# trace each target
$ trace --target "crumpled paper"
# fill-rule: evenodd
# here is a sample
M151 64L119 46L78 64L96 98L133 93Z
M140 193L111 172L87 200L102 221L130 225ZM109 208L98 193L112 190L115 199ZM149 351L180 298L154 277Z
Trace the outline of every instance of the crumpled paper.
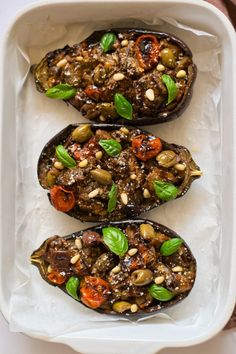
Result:
M35 336L52 337L79 332L85 330L99 328L102 322L103 330L112 326L142 326L144 322L150 324L173 323L177 326L189 326L196 323L206 328L218 304L219 290L221 278L219 267L221 228L220 220L221 200L220 186L221 182L221 147L219 106L221 91L221 77L219 62L220 47L215 36L181 24L170 18L160 19L154 18L148 22L131 18L121 23L116 21L100 22L89 24L59 25L51 24L49 19L45 23L25 24L20 28L21 34L15 44L20 79L16 87L18 97L16 122L17 130L17 170L16 201L15 267L12 276L10 304L10 327L12 331L22 331ZM99 314L76 302L58 289L49 285L42 280L36 267L31 266L29 259L32 252L48 237L56 234L65 235L87 227L92 224L79 222L57 211L49 204L46 191L41 188L37 179L37 160L42 149L48 140L68 124L85 121L78 111L61 101L50 100L44 95L36 91L30 69L31 65L39 62L44 55L51 50L79 42L95 30L113 27L135 27L166 31L177 35L191 47L198 69L198 73L191 102L186 112L179 119L162 125L150 126L144 128L169 142L184 145L190 150L195 160L203 172L202 178L194 182L189 192L182 198L168 203L141 216L161 223L171 228L186 240L197 260L197 277L195 285L189 296L181 303L156 315L135 322L125 321L115 317Z

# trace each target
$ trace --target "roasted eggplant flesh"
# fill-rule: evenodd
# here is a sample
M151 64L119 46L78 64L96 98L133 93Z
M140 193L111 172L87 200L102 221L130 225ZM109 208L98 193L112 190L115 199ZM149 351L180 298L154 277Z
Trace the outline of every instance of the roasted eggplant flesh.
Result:
M176 233L164 226L147 220L128 220L109 224L105 224L74 233L65 237L55 236L48 238L39 249L34 252L31 257L32 264L37 266L43 279L50 284L58 287L78 301L90 308L107 314L136 315L143 315L156 312L177 303L188 295L194 284L196 273L196 262L190 250L186 244Z
M103 125L76 124L68 126L47 143L42 152L38 164L38 178L42 187L49 190L49 197L52 205L57 209L83 221L97 221L120 220L129 217L133 217L172 199L180 197L186 193L193 181L201 175L201 171L192 158L190 153L185 147L168 143L150 133L144 131L140 129L116 125Z
M82 42L73 46L66 45L64 48L55 50L47 54L33 69L36 86L39 91L46 93L47 97L63 99L71 104L83 114L87 119L98 122L132 124L136 125L160 123L178 117L187 106L191 97L191 93L197 70L192 60L192 54L187 45L173 35L167 33L133 29L112 29L108 31L101 31L95 32L88 38Z

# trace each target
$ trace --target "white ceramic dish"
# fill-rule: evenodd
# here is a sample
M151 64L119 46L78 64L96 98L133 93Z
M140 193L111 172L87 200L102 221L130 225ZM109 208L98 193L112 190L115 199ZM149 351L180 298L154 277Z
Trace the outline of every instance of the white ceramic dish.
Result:
M146 323L136 326L130 325L120 327L118 332L116 327L102 330L102 322L99 329L87 330L77 333L61 335L50 339L46 336L41 336L42 339L65 343L83 353L97 353L109 354L122 353L137 353L153 354L165 347L174 347L192 345L205 341L221 330L229 318L235 302L236 284L235 285L236 268L235 253L236 247L234 214L235 216L235 189L234 185L235 165L236 71L235 65L236 55L234 31L228 20L216 9L205 2L199 1L107 1L105 5L103 1L56 1L51 2L39 2L21 12L17 17L7 33L2 49L1 72L1 163L1 210L0 267L0 305L5 318L9 321L10 305L9 301L11 289L8 271L12 270L15 253L14 244L15 225L14 212L19 203L16 197L15 184L16 161L15 140L16 133L15 124L16 103L15 86L17 74L17 67L11 67L11 60L16 53L15 48L11 45L14 41L15 36L22 36L22 32L18 30L21 23L30 23L42 21L49 17L55 23L74 23L80 21L91 21L91 13L96 14L96 19L107 19L113 14L117 18L134 17L142 13L145 19L150 14L156 11L160 17L173 17L177 20L203 31L208 31L218 37L222 47L222 58L221 66L222 72L221 105L222 125L221 129L222 149L222 156L226 156L222 173L222 210L221 214L222 238L222 256L220 260L220 271L224 274L219 295L219 305L214 314L214 318L206 328L194 323L189 327L163 322L156 326ZM29 330L26 334L33 335Z

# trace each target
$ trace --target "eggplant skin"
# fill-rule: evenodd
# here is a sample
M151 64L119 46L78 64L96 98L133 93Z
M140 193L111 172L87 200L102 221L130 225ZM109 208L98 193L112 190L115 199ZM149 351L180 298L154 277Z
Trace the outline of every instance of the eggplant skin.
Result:
M144 125L162 123L179 117L187 107L191 99L193 86L197 72L196 66L193 62L191 51L183 41L171 34L163 32L151 31L144 29L118 29L103 31L97 31L82 42L73 46L69 46L49 52L38 64L33 66L34 77L37 90L44 93L50 88L62 83L67 83L76 89L76 96L65 101L80 111L85 118L100 123L111 123L133 125ZM120 93L132 104L133 110L132 120L124 119L118 115L114 105L114 97L115 93ZM171 103L167 104L168 93L162 79L162 74L167 74L175 81L178 88L178 93L176 97ZM102 37L107 31L115 34L117 39L110 51L103 53L100 43ZM149 100L146 91L151 89L155 96ZM116 73L123 74L123 79L114 79ZM157 44L153 45L152 38L157 39ZM179 76L180 71L185 72L186 76ZM149 56L151 52L155 53L154 57ZM156 53L152 48L157 48Z
M191 154L185 147L168 143L161 139L161 152L170 150L174 157L174 161L170 167L163 167L157 160L159 153L154 155L146 161L142 161L135 153L132 145L134 140L143 135L151 141L156 141L156 137L152 134L140 129L118 125L96 124L71 124L61 131L46 144L41 153L38 163L38 177L40 185L49 191L49 199L56 209L82 221L90 221L95 222L99 221L120 220L131 217L136 217L145 212L166 202L158 197L154 191L153 180L159 180L173 184L178 190L176 198L182 197L189 189L193 181L201 176L201 171L192 158ZM52 189L59 186L73 193L76 202L73 207L68 210L59 210L52 199ZM63 145L67 150L69 154L76 162L76 168L55 169L58 160L55 152L58 145ZM119 156L113 157L109 156L99 144L100 140L112 140L120 143L121 149ZM92 135L86 142L80 144L73 140L74 130L87 126ZM102 184L91 175L94 170L104 170L111 175L112 181L106 185ZM117 202L113 211L108 211L109 193L113 182L117 187ZM80 167L80 162L86 160L87 166ZM103 155L99 160L96 156L98 152ZM96 195L90 196L92 191L99 191ZM185 170L175 169L180 166ZM53 175L53 183L51 183L51 175Z
M141 219L125 220L118 222L106 223L62 237L54 236L49 238L36 250L31 254L31 263L37 267L43 279L51 285L57 286L68 295L66 284L71 275L81 280L76 293L80 298L75 300L94 310L105 314L139 318L152 314L176 304L188 296L194 285L197 268L196 260L188 246L184 241L174 253L168 256L162 256L160 249L163 243L173 238L180 238L180 236L167 227L153 221ZM122 257L112 253L103 241L102 230L108 227L119 228L127 238L129 250L135 248L139 251L131 257L127 251ZM104 299L98 306L94 306L83 299L83 287L87 276L87 285L91 279L101 279L108 284L109 290ZM162 276L161 286L173 294L172 298L166 301L160 301L153 298L149 293L149 286L155 283ZM133 281L135 272L145 269L151 274L151 278L144 284L136 285ZM153 238L143 237L141 230L143 225L151 227L155 234ZM127 310L119 312L122 300L131 305L137 304L134 314L128 305ZM55 279L55 273L62 276L62 284L57 284L51 279ZM118 273L112 272L117 265L120 269ZM70 261L75 255L77 256L77 262Z

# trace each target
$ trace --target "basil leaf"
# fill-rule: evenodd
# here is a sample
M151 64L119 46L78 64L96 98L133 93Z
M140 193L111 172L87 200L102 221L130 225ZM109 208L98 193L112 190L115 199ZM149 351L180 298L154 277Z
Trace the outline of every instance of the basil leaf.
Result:
M128 120L132 120L133 109L131 104L122 94L118 93L116 93L114 97L114 100L115 108L118 114L122 117Z
M119 256L122 256L127 252L128 248L128 240L126 236L119 228L113 227L106 227L102 229L103 235L103 241L112 252Z
M161 286L154 284L153 284L149 286L148 290L152 297L156 299L156 300L163 301L168 301L172 299L175 295L167 289Z
M76 276L71 276L68 280L66 284L66 290L68 294L74 298L74 299L79 301L80 300L77 293L80 282L79 278L75 277Z
M99 144L106 152L109 156L115 157L119 155L122 149L122 147L120 143L113 139L109 139L107 140L99 140Z
M115 183L113 182L111 189L108 194L109 199L108 202L108 209L107 209L110 214L116 207L117 199L117 187Z
M56 155L58 159L65 167L72 168L76 167L76 161L69 155L67 151L62 145L58 145L56 148Z
M167 105L171 103L176 97L178 92L178 87L177 87L175 82L169 75L165 74L163 75L162 76L162 80L165 85L166 85L168 93L168 98Z
M103 52L105 52L105 53L111 50L113 45L115 42L117 38L115 34L111 32L107 33L105 33L102 37L100 43L100 44L102 48Z
M154 180L153 183L154 188L156 196L160 199L164 201L168 201L177 197L178 193L178 188L174 185L172 183L168 183L160 180Z
M65 100L72 98L76 95L76 91L77 92L75 88L68 84L60 84L56 85L46 91L46 96L50 98L56 99L60 99Z
M171 255L177 251L182 244L183 242L183 240L179 238L173 238L171 239L166 241L161 245L160 252L163 256L167 256Z

